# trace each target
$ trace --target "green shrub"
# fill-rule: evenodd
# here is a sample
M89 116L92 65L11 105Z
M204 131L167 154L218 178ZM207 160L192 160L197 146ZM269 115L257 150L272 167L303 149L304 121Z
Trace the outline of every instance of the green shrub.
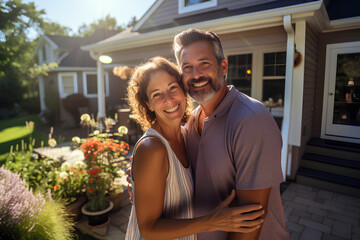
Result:
M36 240L40 239L45 240L61 240L72 239L72 232L74 227L74 223L66 212L63 202L52 200L50 195L46 196L39 193L33 194L32 190L28 188L27 184L20 178L20 175L12 173L2 167L0 169L0 239L15 240Z
M10 153L7 159L4 167L14 173L19 173L21 176L31 188L43 191L48 189L52 189L56 183L56 175L58 174L58 170L60 166L60 163L49 158L37 159L37 155L32 153L32 151L19 151Z
M71 94L62 100L62 103L66 111L72 115L74 119L74 122L77 123L79 122L80 116L79 108L82 107L88 107L89 101L83 94Z

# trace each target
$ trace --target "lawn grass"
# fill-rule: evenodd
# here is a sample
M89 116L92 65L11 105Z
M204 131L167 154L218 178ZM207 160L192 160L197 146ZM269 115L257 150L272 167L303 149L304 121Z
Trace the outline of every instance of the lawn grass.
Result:
M0 120L0 167L4 162L12 145L15 151L17 147L20 151L22 147L22 141L28 145L30 136L31 134L33 139L35 139L35 147L41 147L41 141L43 141L44 145L47 145L48 135L46 134L35 131L30 131L26 126L25 121L34 121L36 130L36 126L42 124L39 118L35 115L30 115L28 116L19 117L11 119Z

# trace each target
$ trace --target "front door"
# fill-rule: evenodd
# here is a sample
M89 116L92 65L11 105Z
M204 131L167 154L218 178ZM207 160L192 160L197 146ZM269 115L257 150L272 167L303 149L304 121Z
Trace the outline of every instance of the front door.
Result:
M323 118L322 131L322 137L336 140L360 143L360 42L349 42L351 43L329 44L327 47L327 51L325 73Z

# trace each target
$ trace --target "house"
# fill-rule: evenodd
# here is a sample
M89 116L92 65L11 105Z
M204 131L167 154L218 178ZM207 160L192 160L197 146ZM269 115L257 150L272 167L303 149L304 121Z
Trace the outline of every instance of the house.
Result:
M79 93L83 94L89 101L89 113L96 115L98 111L97 96L97 63L90 57L88 52L84 52L79 47L97 42L110 37L120 32L118 30L97 29L91 36L85 37L72 37L64 36L42 35L36 49L36 54L38 57L38 64L54 62L58 63L58 67L49 71L49 75L39 79L39 87L41 110L42 112L52 107L62 122L69 121L73 121L73 118L64 108L61 100L65 98L70 94ZM114 65L106 65L103 73L105 85L105 100L108 106L117 106L121 104L123 100L118 95L118 89L123 89L126 83L113 74L113 70Z
M109 55L116 64L132 66L139 64L151 57L161 55L174 60L171 48L174 35L191 27L214 31L220 37L229 65L227 81L241 91L263 102L277 121L283 136L282 163L283 172L287 179L327 189L338 191L360 197L360 72L360 1L308 0L180 0L157 0L133 28L125 34L121 33L102 41L81 48L94 56Z

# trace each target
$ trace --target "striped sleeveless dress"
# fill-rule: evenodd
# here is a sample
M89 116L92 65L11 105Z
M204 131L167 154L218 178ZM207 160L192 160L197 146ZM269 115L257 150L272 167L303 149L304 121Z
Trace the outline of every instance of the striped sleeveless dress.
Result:
M162 216L166 218L177 219L185 219L194 217L193 210L193 186L192 175L190 165L187 169L181 164L165 138L153 128L149 128L136 144L134 150L138 143L144 138L151 136L158 137L162 142L166 148L169 162L169 170L166 180L163 212ZM125 240L138 240L143 239L141 235L138 227L135 209L135 194L134 197L134 202L132 206L128 225ZM196 235L191 235L186 237L178 238L181 240L197 240ZM134 186L133 181L131 186ZM134 194L134 187L133 192Z

